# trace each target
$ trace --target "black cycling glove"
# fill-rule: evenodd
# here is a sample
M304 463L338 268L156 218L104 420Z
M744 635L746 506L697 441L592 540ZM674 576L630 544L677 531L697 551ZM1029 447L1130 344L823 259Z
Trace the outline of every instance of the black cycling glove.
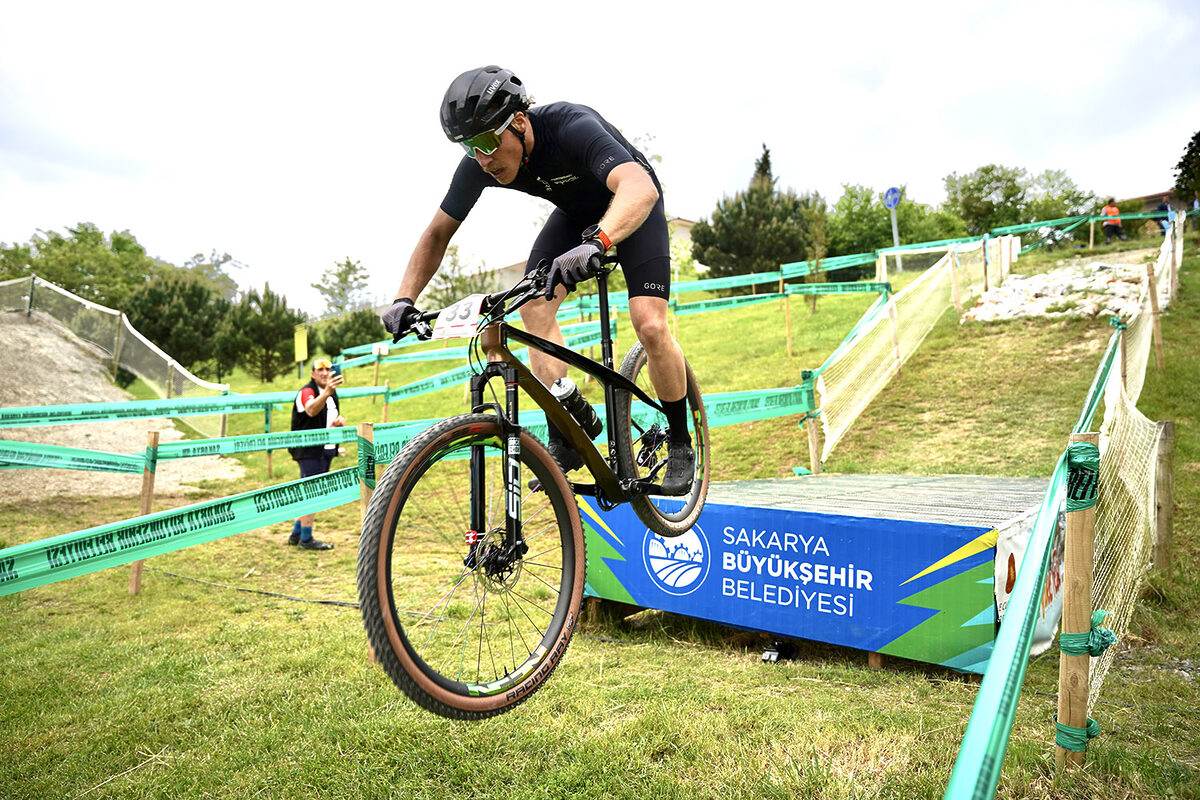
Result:
M402 336L409 332L412 324L418 317L420 313L414 306L413 302L409 297L397 298L389 308L382 314L381 319L387 331L394 336L393 343L398 342Z
M546 300L552 300L557 286L562 283L569 292L574 290L577 284L598 274L600 268L599 257L604 254L605 248L598 240L589 239L554 259L547 280L544 296Z

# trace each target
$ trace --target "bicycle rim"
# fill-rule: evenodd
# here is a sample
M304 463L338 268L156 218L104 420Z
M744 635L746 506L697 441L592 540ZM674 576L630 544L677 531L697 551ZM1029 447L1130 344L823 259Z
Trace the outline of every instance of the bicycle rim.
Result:
M685 361L688 407L688 424L696 461L692 487L686 495L674 497L641 496L633 499L630 504L641 520L654 532L665 537L679 536L688 531L699 517L708 489L710 466L707 422L701 393L690 367ZM638 477L652 477L660 481L667 455L666 419L664 414L632 398L628 392L618 392L617 418L621 429L618 444L619 455L628 474ZM656 394L649 377L644 349L636 342L625 356L620 371L652 397Z
M364 526L363 548L370 551L365 572L360 551L360 594L374 595L377 619L368 619L370 604L363 602L364 619L381 664L399 687L423 707L447 717L480 718L507 711L539 688L562 658L578 618L584 579L584 546L577 508L565 482L542 445L523 433L521 467L539 478L547 490L535 493L522 489L521 506L527 552L515 560L504 554L505 501L501 434L495 416L471 415L442 422L408 445L391 465L376 490ZM471 531L470 451L474 445L484 448L484 530Z

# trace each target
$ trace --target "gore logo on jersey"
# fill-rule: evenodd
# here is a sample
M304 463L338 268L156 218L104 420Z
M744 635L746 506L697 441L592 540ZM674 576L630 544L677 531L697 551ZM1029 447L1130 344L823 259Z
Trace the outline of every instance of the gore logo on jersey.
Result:
M579 179L577 175L573 174L568 174L551 178L550 181L556 185L564 185Z

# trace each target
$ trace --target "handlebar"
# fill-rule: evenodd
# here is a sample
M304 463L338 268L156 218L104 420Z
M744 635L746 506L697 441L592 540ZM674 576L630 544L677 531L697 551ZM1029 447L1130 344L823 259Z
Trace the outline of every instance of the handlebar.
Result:
M493 321L501 319L535 298L544 294L551 264L548 259L542 259L534 270L526 274L515 284L509 288L487 295L482 303L481 312ZM420 313L408 329L399 333L395 341L411 333L415 333L419 339L426 340L432 336L433 330L431 323L435 321L444 309L439 309ZM596 255L588 262L592 278L608 274L619 259L614 255ZM501 307L500 313L492 314L497 307Z

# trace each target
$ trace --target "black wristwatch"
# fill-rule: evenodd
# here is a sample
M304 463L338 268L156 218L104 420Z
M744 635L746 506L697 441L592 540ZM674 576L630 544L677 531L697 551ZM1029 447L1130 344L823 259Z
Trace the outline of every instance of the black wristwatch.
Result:
M582 233L582 241L598 241L603 247L603 251L606 252L612 247L612 243L607 234L600 228L599 224L593 224L585 229Z

